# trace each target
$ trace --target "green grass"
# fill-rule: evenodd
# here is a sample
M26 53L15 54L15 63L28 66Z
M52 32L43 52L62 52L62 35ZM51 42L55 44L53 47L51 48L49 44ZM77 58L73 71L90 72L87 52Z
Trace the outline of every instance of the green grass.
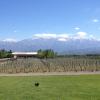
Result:
M0 77L0 100L100 100L100 75L81 75L79 76L42 76L24 77ZM35 87L34 84L35 82L39 82L40 84L40 86L39 87Z

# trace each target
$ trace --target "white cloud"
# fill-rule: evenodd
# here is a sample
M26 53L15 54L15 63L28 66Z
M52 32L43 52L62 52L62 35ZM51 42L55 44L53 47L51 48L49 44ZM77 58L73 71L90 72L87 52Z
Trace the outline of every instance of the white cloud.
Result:
M90 38L94 39L95 37L93 35L89 35Z
M63 41L61 42L66 41L68 40L64 38L59 38L58 41Z
M65 33L67 34L59 34L55 37L58 38L67 38L65 39L69 38L69 34Z
M36 38L42 38L46 39L55 38L57 37L56 34L51 34L43 33L41 34L35 34L33 35L35 39Z
M56 38L54 39L61 38L69 38L69 35L67 34L52 34L48 33L50 34L46 33L43 33L39 34L35 34L34 33L33 38L40 38L47 39Z
M89 34L89 38L93 40L100 41L100 39L95 37L96 36L90 35Z
M73 28L76 30L80 30L80 28L78 27Z
M98 21L100 20L96 19L91 20L95 23L100 22Z
M95 39L96 41L96 38L91 34L89 34L85 32L79 31L81 32L78 32L74 34L66 34L68 33L60 34L50 34L52 33L46 34L48 33L35 34L33 35L33 39L39 39L37 38L46 39L55 39L59 41L63 41L63 42L67 41L71 39Z
M74 38L79 39L89 38L88 37L86 32L85 32L78 32Z
M17 40L12 38L8 38L3 40L5 42L17 42Z

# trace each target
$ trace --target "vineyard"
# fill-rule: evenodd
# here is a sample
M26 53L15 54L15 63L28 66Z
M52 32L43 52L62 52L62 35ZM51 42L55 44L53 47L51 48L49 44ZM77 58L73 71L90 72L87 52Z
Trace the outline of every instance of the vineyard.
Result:
M40 72L65 72L76 71L74 72L83 71L89 71L91 72L96 71L100 71L100 58L90 57L59 57L51 59L46 59L30 58L22 58L14 60L9 60L1 62L0 63L0 73L25 73Z

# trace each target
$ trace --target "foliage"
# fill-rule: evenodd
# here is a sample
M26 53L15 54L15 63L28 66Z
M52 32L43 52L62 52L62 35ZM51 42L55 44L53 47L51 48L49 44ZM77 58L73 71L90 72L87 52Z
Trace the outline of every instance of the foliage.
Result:
M50 49L44 50L40 50L42 49L38 50L38 57L41 58L52 58L56 57L57 53Z
M7 51L3 49L1 50L0 51L0 58L8 58L12 57L12 51L11 50Z

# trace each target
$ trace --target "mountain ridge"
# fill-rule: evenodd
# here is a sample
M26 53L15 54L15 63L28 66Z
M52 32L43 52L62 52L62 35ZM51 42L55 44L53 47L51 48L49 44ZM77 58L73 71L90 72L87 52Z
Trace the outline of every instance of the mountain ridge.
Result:
M15 42L11 41L13 42L9 41L11 42L7 41L9 42L5 41L0 41L0 49L3 49L15 51L36 51L40 49L52 49L57 52L59 53L72 54L93 54L97 53L95 54L100 54L100 41L91 39L70 39L66 41L60 41L56 39L43 39L40 38L36 39L26 39L19 41Z

